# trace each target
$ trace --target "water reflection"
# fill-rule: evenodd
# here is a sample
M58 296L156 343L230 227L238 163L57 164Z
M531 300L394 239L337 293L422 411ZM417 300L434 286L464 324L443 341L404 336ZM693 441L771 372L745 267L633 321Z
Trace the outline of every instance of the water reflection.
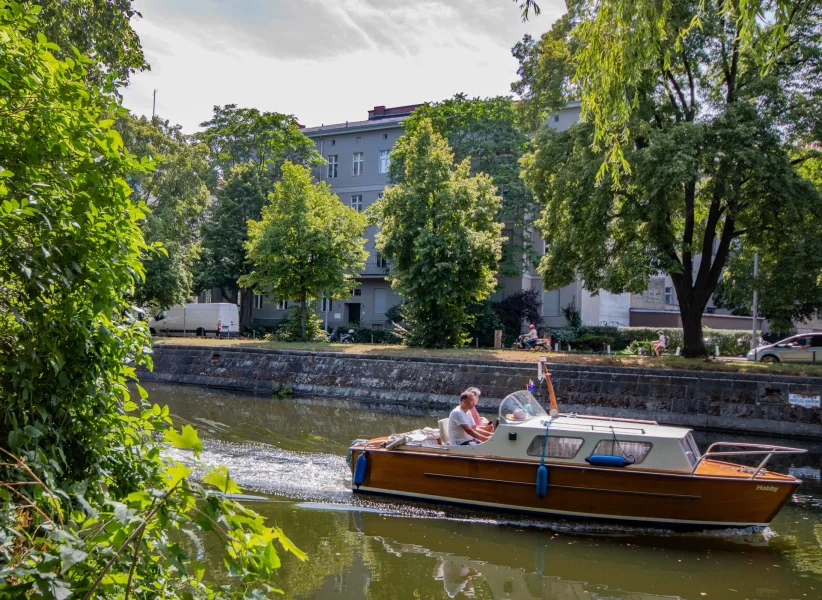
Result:
M773 468L785 472L792 470L806 479L798 496L782 510L766 534L735 531L682 534L562 520L540 519L392 499L355 496L349 492L345 452L350 440L431 425L437 414L405 414L331 400L276 401L190 388L149 386L153 401L169 404L178 422L193 422L203 435L205 461L227 465L240 486L270 500L253 506L278 525L311 557L306 563L284 556L280 586L287 590L287 597L328 599L461 598L646 600L664 598L822 598L822 487L818 478L822 444L785 441L810 449L809 454L774 458ZM733 436L697 433L700 448Z

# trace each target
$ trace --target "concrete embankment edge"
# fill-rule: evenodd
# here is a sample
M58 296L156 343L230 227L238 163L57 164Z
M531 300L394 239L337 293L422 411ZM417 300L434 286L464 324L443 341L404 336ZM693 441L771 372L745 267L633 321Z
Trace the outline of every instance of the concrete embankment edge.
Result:
M537 363L321 352L170 345L154 347L154 372L140 372L140 380L191 385L268 395L287 393L311 396L335 397L409 409L445 411L453 407L460 392L471 385L483 390L480 409L493 415L501 398L514 390L524 388L530 378L537 382ZM776 376L705 371L683 371L561 364L549 365L562 412L653 419L663 424L764 435L822 439L822 408L797 406L797 400L822 396L822 378Z

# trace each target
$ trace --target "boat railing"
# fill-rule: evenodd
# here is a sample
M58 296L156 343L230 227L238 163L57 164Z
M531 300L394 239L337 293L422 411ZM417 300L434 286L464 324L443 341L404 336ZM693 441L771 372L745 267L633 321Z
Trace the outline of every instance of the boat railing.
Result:
M614 431L623 432L639 432L644 435L646 430L640 427L631 427L616 425L597 425L586 423L571 423L564 421L561 425L562 428L570 427L574 427L586 430L595 431L600 430L610 432Z
M654 420L648 420L605 416L585 415L574 413L560 413L561 416L573 419L583 419L615 422L639 424L658 425L658 422Z
M714 457L725 456L757 456L764 455L763 459L755 469L751 477L752 480L762 471L772 456L783 454L793 454L806 453L807 450L797 448L773 445L746 443L722 442L714 442L707 450L697 461L692 470L691 475L694 475L698 467L705 459ZM743 448L743 450L730 450L714 451L716 447L723 448ZM744 465L738 466L753 469Z

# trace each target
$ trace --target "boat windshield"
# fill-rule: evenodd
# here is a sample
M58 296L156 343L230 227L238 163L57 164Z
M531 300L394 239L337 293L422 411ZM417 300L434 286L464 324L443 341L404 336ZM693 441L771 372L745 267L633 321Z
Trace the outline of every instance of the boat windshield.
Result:
M547 414L540 404L529 391L521 390L511 394L504 399L500 405L499 416L500 421L504 423L521 423L539 417L545 417Z

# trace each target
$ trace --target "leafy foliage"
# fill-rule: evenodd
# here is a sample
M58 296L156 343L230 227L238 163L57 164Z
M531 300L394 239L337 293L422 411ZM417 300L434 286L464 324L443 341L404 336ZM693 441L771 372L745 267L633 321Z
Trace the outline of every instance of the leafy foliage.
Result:
M501 253L501 224L496 221L501 203L489 176L481 173L471 178L467 159L454 167L452 153L445 139L435 132L430 119L420 123L413 134L401 137L392 153L391 178L397 183L385 191L385 196L373 205L372 214L380 229L376 237L376 248L392 263L391 284L406 299L405 315L411 329L408 344L430 347L450 347L462 345L467 341L465 331L470 318L465 309L469 302L487 299L496 286L495 273Z
M206 183L209 173L205 146L189 144L178 127L174 127L156 117L151 121L143 117L138 118L131 115L121 115L114 125L131 153L150 159L149 168L130 177L135 197L149 208L150 212L142 226L143 236L148 244L162 243L162 251L149 252L143 259L146 278L135 287L134 301L140 306L148 305L155 310L186 302L193 293L193 265L199 254L199 230L203 214L208 204L209 194Z
M224 182L218 189L212 203L207 209L205 221L202 228L201 254L195 266L195 288L199 290L214 287L220 288L224 298L235 298L239 288L237 284L238 278L249 271L246 262L245 245L248 239L248 221L259 218L265 201L266 193L263 182L251 166L246 164L242 164L230 170Z
M716 14L697 1L677 5L676 9L639 2L628 8L616 0L592 6L585 2L569 5L571 22L578 23L572 36L563 22L553 41L564 39L574 62L590 72L595 48L606 53L596 58L602 81L594 83L576 74L590 114L593 90L605 95L598 98L602 113L561 133L545 130L536 139L534 152L523 159L527 179L546 208L537 225L546 240L546 253L538 269L548 289L564 286L580 276L589 290L640 292L647 284L647 277L663 272L671 274L685 330L684 355L693 356L705 353L700 318L731 255L741 247L768 252L775 260L763 263L799 271L815 280L821 271L810 261L791 261L790 253L781 252L786 240L821 238L820 193L796 165L817 153L813 146L822 131L822 65L819 17L822 8L808 4L796 5L790 25L755 26L748 41L739 34L748 9L730 1ZM641 81L626 80L619 69L624 51L616 42L637 44L637 32L646 33L656 44L642 38L642 47L632 59L644 64ZM629 107L631 136L605 154L597 152L606 118L622 124ZM636 102L625 104L615 97L617 80L627 85ZM616 27L626 16L612 12L622 6L637 22L636 27ZM614 171L603 167L615 159L626 166L618 187ZM532 77L524 83L563 85L556 79ZM772 52L771 69L763 73L760 58L765 52ZM684 32L682 36L658 38L660 29ZM537 53L528 57L530 68L541 64ZM533 91L532 99L554 97L547 92ZM770 46L775 37L785 37L786 43ZM615 19L605 30L605 14ZM589 40L594 31L605 38ZM695 18L703 27L691 27ZM645 64L649 52L655 59Z
M149 249L140 232L146 206L133 198L128 181L145 168L125 147L108 114L121 115L114 90L87 84L89 59L59 60L53 54L58 48L39 34L36 42L26 37L35 21L36 10L0 0L0 333L0 489L0 597L32 599L86 597L226 598L273 592L270 579L280 562L276 544L302 558L278 528L268 528L260 517L222 494L234 485L224 471L210 471L196 461L201 444L193 428L172 431L167 409L146 404L146 391L136 385L139 397L132 399L128 384L139 366L152 366L148 335L140 322L130 318L128 296L144 273L140 255ZM163 457L152 433L164 433L168 443L195 452L195 467L206 470L206 485L188 480L191 468ZM225 577L205 582L199 546L205 534L212 535L222 551Z
M493 310L499 317L504 328L505 342L515 339L521 334L524 323L532 323L538 327L542 322L541 310L542 304L539 292L530 288L530 290L522 290L512 294L500 301L493 303Z
M690 77L703 78L711 69L703 71L697 59L712 54L713 67L723 71L716 80L727 84L728 102L742 87L757 88L756 79L765 79L786 68L804 72L792 84L797 91L817 68L797 60L807 48L797 47L797 35L815 34L819 24L817 3L788 0L731 1L714 4L700 0L693 0L683 3L649 0L574 0L568 4L573 46L574 83L579 87L583 117L594 126L593 143L606 150L606 160L599 171L601 177L608 168L616 179L622 171L630 173L631 165L622 152L637 134L634 113L644 104L649 72L671 75L666 95L677 96L684 105L687 89L681 81L682 53L690 53ZM522 0L519 5L525 19L533 12L540 13L535 0ZM790 109L808 113L807 98ZM695 57L693 50L705 54ZM696 97L713 100L708 95ZM756 74L750 82L746 76Z
M528 136L521 127L512 99L508 97L480 98L469 99L463 94L457 94L453 98L437 103L426 104L415 110L403 124L406 135L414 135L423 121L429 120L436 133L445 137L454 155L454 161L458 163L469 158L472 173L485 173L491 177L498 194L503 198L500 219L518 228L529 228L538 209L532 194L520 176L519 160L525 153L528 147ZM518 236L515 249L501 267L505 274L512 276L518 275L537 259L529 236ZM397 169L402 172L402 156L397 156L392 159L400 161ZM523 263L523 254L527 260Z
M201 124L204 130L196 136L198 140L206 144L209 149L209 160L215 171L224 176L240 165L248 164L261 177L271 180L279 177L282 166L287 160L296 163L317 163L321 160L315 149L313 141L301 133L298 123L293 116L272 112L262 112L256 109L240 108L233 104L222 106L214 106L212 119Z
M271 334L272 339L279 341L293 341L297 340L314 341L327 341L328 336L323 327L323 323L322 319L310 305L306 307L305 320L303 324L303 313L299 305L293 305L289 309L285 320L278 324L275 331Z
M126 84L132 73L149 69L137 34L132 27L132 20L142 16L133 8L132 0L110 0L103 2L92 0L18 0L21 5L28 8L40 5L42 9L37 20L30 29L31 34L43 33L48 40L57 45L59 49L53 49L55 56L62 59L75 57L72 47L92 59L86 66L84 77L94 84L101 85L110 74L118 82Z
M202 255L195 268L196 289L220 288L224 298L236 298L240 290L237 284L238 278L247 273L245 246L248 234L248 220L259 220L266 193L281 174L281 168L286 161L302 164L319 164L321 160L311 140L302 134L294 116L242 108L233 105L215 106L212 119L201 124L205 129L195 137L208 147L208 160L213 170L209 185L216 194L216 201L209 211L202 229ZM251 324L251 293L242 293L240 299L240 320L243 325Z
M307 303L322 296L334 298L350 294L353 276L363 268L367 257L364 234L367 223L366 216L343 204L325 182L313 184L311 172L307 167L287 162L282 166L283 178L276 183L267 203L263 208L261 221L248 220L247 256L253 270L239 280L239 284L279 298L299 299L301 316L300 339L306 339Z

